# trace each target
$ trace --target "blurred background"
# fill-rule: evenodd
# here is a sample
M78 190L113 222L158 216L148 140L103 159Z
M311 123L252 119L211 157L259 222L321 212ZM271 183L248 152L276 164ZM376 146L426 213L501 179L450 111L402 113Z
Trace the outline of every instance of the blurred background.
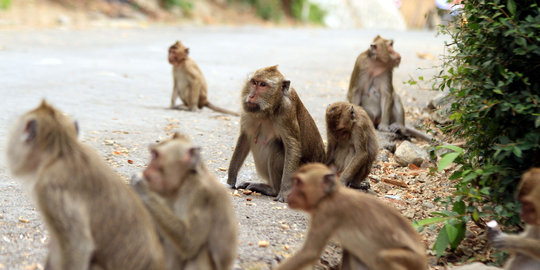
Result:
M287 26L294 25L315 25L333 28L373 28L393 30L416 29L432 29L441 22L440 18L445 16L446 0L437 5L435 0L0 0L0 29L47 27L135 26L150 23L162 23L167 24L182 23L198 25L229 24L266 24Z

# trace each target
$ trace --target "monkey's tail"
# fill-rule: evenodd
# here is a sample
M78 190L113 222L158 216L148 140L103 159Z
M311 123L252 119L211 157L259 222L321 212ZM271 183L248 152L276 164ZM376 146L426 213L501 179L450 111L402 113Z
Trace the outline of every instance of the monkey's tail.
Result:
M240 114L239 113L228 110L214 105L212 103L208 102L205 106L217 112L228 114L235 116L240 116Z
M428 142L436 142L436 140L432 137L416 129L409 126L406 127L406 128L408 135L413 136L420 139L424 140Z

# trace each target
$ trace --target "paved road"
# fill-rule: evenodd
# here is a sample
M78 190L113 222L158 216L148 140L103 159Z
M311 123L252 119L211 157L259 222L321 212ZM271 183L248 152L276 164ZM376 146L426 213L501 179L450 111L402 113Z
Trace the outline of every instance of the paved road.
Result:
M224 116L205 109L196 113L167 110L172 85L169 65L166 60L166 50L177 38L185 43L207 78L210 100L217 105L240 111L239 92L249 73L261 67L279 64L280 71L288 77L313 116L324 138L324 110L328 104L345 98L349 78L356 56L367 47L376 34L394 38L396 50L402 54L402 64L395 72L394 84L408 107L423 107L435 93L401 83L417 76L429 77L438 71L432 68L438 61L422 60L416 56L417 52L439 55L443 53L443 39L432 32L388 32L363 30L285 29L246 27L235 28L229 27L194 28L168 27L162 28L72 31L60 30L0 32L0 170L0 269L21 269L42 263L45 255L47 236L45 229L28 193L23 191L19 181L12 178L7 171L4 154L8 127L15 117L38 105L43 98L78 120L82 130L82 140L94 146L125 178L140 169L149 158L146 147L150 143L169 136L173 130L189 134L195 142L203 147L203 154L211 171L224 181L239 127L238 118ZM285 244L295 248L305 227L304 215L283 208L284 204L276 204L269 198L257 198L254 205L246 204L245 198L234 197L241 231L239 259L236 268L266 268L273 263ZM249 164L241 170L240 179L257 179L253 165ZM265 249L256 247L258 240L270 240L271 246ZM282 222L291 226L286 232L281 227Z

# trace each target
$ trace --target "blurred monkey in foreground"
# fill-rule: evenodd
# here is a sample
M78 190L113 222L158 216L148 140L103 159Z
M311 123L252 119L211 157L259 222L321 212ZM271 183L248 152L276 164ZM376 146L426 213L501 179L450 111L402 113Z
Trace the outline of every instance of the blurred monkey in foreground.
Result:
M314 163L302 166L292 177L293 188L288 197L288 203L291 208L303 210L309 213L311 218L309 231L304 244L300 251L280 264L276 269L281 270L295 270L315 264L330 238L337 240L343 248L343 254L341 269L348 270L366 269L373 270L393 269L414 270L422 270L427 269L427 262L424 247L419 235L405 218L400 215L398 211L380 201L374 196L343 187L338 181L336 176L329 168L322 164Z
M132 184L153 216L164 239L166 269L220 270L230 269L236 255L237 235L237 223L232 205L231 196L227 189L208 171L200 155L200 148L194 147L185 135L175 133L172 139L167 140L151 147L152 158L148 166L141 175L135 175L132 179Z
M532 168L523 175L522 180L518 188L517 200L522 203L521 215L522 219L525 223L525 230L521 234L515 235L510 235L502 232L494 221L488 223L488 235L492 243L495 248L504 249L512 254L505 265L505 270L527 270L540 269L540 168Z
M50 234L50 246L45 268L51 270L83 269L128 270L164 269L163 251L150 216L137 196L96 153L77 139L78 126L65 115L43 101L37 108L28 112L18 119L8 139L7 158L11 172L15 176L28 179L31 183L38 207L44 219Z

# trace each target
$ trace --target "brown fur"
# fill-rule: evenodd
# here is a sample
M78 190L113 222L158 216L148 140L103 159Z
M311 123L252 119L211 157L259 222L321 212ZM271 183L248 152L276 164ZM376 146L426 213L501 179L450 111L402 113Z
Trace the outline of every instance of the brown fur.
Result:
M330 238L337 240L341 245L344 251L344 257L342 263L342 269L397 269L418 270L427 269L427 264L425 252L421 239L408 220L401 216L398 211L380 201L374 196L343 187L336 179L336 175L329 168L322 164L316 163L302 166L293 176L294 187L289 195L288 201L290 208L304 210L310 214L311 218L309 231L302 249L277 267L278 270L294 270L311 265L316 262Z
M337 240L341 245L344 251L344 257L342 263L342 269L389 269L420 270L427 269L427 264L425 252L420 236L406 219L400 215L398 211L382 202L374 196L343 187L336 179L336 175L325 165L316 163L302 166L292 177L294 186L288 198L289 206L293 209L299 209L308 212L311 218L309 231L302 249L277 267L278 270L294 270L314 264L331 238Z
M378 144L373 125L367 113L359 106L346 102L337 102L328 106L326 112L327 138L328 142L327 147L327 158L326 165L335 166L342 183L346 186L354 188L369 189L369 181L364 181L368 175L377 156L378 152Z
M174 83L172 92L170 108L175 108L175 102L177 98L181 99L183 106L177 107L180 109L194 111L199 108L207 107L215 111L238 116L239 114L214 105L207 100L207 84L203 74L194 60L189 57L189 48L185 47L180 41L177 41L169 47L168 56L169 63L173 66L173 79Z
M501 232L500 229L488 229L488 235L496 248L503 249L511 253L511 255L505 266L504 270L527 270L540 269L540 168L532 168L523 175L522 180L518 188L518 199L522 205L521 216L526 225L525 229L521 234L515 235L511 235Z
M242 102L244 110L241 115L240 134L230 163L227 183L234 188L236 184L238 172L248 154L252 153L258 173L266 183L253 183L247 182L240 184L238 188L245 188L260 192L266 195L277 196L277 201L284 201L291 187L290 177L299 166L308 162L322 162L325 158L323 142L315 123L294 89L289 87L290 83L278 70L276 65L257 70L246 82L242 91Z
M430 142L432 138L426 134L405 125L405 114L402 102L398 94L394 91L392 79L393 79L393 69L399 65L401 61L401 56L393 48L393 41L376 36L369 49L363 52L357 57L351 77L347 96L347 100L352 103L360 106L367 112L375 127L382 131L389 131L398 133L405 136L413 136Z
M165 249L167 269L205 269L219 270L231 268L236 254L237 236L237 225L230 195L226 188L208 171L200 157L199 148L193 147L188 138L180 134L175 134L173 138L165 141L151 148L152 156L150 163L143 173L144 179L134 175L132 184L148 208L165 239Z
M9 137L8 152L9 167L14 175L28 179L34 184L33 191L40 211L47 225L51 238L49 253L45 268L50 269L138 269L163 269L163 253L150 216L137 196L95 152L77 139L77 127L70 119L54 108L43 101L40 106L22 116L17 123Z

